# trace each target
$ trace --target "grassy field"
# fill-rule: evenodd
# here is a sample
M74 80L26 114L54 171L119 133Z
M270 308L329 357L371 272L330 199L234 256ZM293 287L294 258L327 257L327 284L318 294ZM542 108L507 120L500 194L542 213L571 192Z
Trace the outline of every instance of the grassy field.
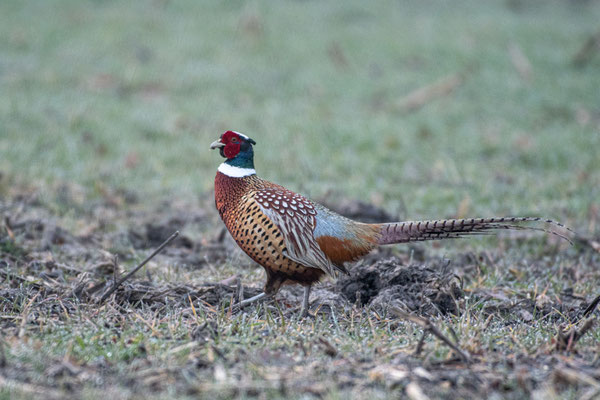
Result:
M589 37L599 32L600 1L383 1L379 2L255 1L5 1L0 2L0 363L0 398L76 397L151 398L222 397L296 398L399 397L592 398L600 393L597 326L561 345L562 330L583 329L583 311L598 294L600 268L600 52L593 49L583 66L572 62ZM260 175L344 212L366 217L372 207L398 219L504 215L541 215L564 222L578 232L574 247L540 233L380 249L339 282L325 281L310 298L316 318L297 321L301 289L284 289L276 300L233 315L228 306L242 286L247 296L260 292L265 274L226 238L212 204L212 183L220 158L207 146L227 129L242 131L257 141L255 162ZM102 305L97 295L112 283L115 254L121 272L136 265L176 228L183 235ZM470 356L468 362L430 333L419 347L423 328L394 312L398 308L428 319ZM424 98L421 108L405 106L418 90L452 81L451 90ZM354 288L369 296L355 299Z

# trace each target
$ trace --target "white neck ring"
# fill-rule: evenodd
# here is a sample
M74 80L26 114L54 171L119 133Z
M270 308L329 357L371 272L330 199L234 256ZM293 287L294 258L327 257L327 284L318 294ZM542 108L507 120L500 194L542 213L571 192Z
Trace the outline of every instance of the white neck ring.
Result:
M251 168L242 168L230 165L224 162L218 167L218 171L230 177L239 178L248 176L257 174L256 173L255 169Z

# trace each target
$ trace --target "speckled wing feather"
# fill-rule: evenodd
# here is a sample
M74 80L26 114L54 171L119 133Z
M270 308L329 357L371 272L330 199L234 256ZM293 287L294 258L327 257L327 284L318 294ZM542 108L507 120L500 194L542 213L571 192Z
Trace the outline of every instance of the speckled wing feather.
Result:
M334 265L321 249L314 236L317 212L312 202L300 195L282 188L266 188L255 192L254 199L260 207L262 212L281 230L285 240L285 248L284 255L294 261L302 265L323 270L331 276L335 276L340 268Z

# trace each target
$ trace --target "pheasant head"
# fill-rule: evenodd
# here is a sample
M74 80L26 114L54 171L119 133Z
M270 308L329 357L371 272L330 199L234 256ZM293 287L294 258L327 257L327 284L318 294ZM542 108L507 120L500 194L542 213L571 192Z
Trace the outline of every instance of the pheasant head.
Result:
M256 143L254 140L241 133L233 131L227 131L221 135L220 139L214 142L210 146L211 149L219 149L221 157L227 158L219 168L219 171L231 177L242 177L255 174L253 158L253 147Z

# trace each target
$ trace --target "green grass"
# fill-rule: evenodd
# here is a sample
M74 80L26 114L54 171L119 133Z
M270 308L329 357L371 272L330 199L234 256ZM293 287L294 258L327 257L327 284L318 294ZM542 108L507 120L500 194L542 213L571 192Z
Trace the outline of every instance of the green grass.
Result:
M146 221L166 198L170 204L200 204L206 218L185 234L204 246L221 228L209 198L216 167L223 160L207 148L224 130L238 130L257 140L255 165L261 176L316 199L355 198L375 204L404 219L502 215L540 215L564 222L585 236L598 235L600 200L600 52L578 69L571 62L587 38L599 30L600 1L357 1L220 1L0 0L0 212L18 221L21 212L50 216L71 233L98 224L103 240L79 258L58 245L42 251L21 233L10 239L0 221L0 255L18 267L0 288L21 291L10 301L0 298L2 320L15 336L0 334L0 379L7 375L18 387L0 385L0 398L40 398L50 388L57 397L233 398L382 398L406 395L407 379L395 379L391 368L424 368L437 376L434 384L421 377L420 386L441 397L469 397L470 371L454 364L446 367L451 351L429 334L420 357L411 356L423 332L415 325L361 306L304 322L280 313L282 305L256 308L233 316L225 310L182 301L156 308L140 304L120 305L66 304L73 299L46 286L32 262L48 254L69 266L85 269L101 249L124 255L121 265L131 267L147 254L109 236ZM492 255L493 261L479 260L472 271L454 267L470 297L460 301L460 315L432 319L448 337L456 331L460 346L478 358L478 373L502 378L486 392L515 399L537 395L578 398L590 388L589 383L562 382L560 366L581 367L590 377L600 332L596 327L578 342L580 353L554 353L552 342L559 323L569 324L568 315L559 321L534 314L529 322L510 307L490 319L478 291L500 291L508 300L494 300L497 306L553 300L567 289L588 299L597 295L599 255L581 246L564 250L544 237L511 241L472 240L425 247L425 264L436 255ZM265 275L233 250L225 263L192 270L158 261L147 267L158 284L197 284L240 275L245 285L261 286ZM406 113L397 108L401 99L412 91L455 73L464 73L464 82L447 96L434 99L419 110ZM532 65L531 79L523 79L511 61L509 47L518 46ZM339 354L327 356L320 338L325 337ZM78 374L55 369L63 363L72 363ZM548 387L526 383L547 375ZM465 385L447 386L459 372ZM22 210L8 205L29 198ZM130 206L129 194L139 200Z
M461 199L470 198L469 210L476 214L542 214L583 223L599 195L600 172L598 112L600 79L598 56L586 68L574 69L570 59L597 28L600 7L596 1L581 7L556 1L509 7L506 2L436 2L425 6L415 2L344 3L292 2L273 4L266 2L130 2L121 5L108 1L7 1L0 4L0 121L0 169L15 175L44 182L77 182L93 192L115 186L153 194L188 196L209 190L219 156L208 151L208 144L227 128L243 131L258 141L256 162L260 175L317 198L330 190L369 201L373 199L409 218L455 215ZM466 71L466 81L452 95L433 101L420 110L406 115L393 110L399 99L411 91L453 73ZM518 44L533 66L531 82L523 81L511 63L507 48ZM577 112L592 116L588 123L577 123Z

